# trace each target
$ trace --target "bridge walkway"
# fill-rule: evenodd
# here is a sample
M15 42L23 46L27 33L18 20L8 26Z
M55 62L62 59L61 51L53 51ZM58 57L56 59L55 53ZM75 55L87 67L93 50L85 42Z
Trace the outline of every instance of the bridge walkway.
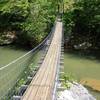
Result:
M54 88L56 76L58 65L59 60L60 62L60 53L61 49L62 37L62 22L58 21L57 20L56 25L53 38L50 45L49 49L43 62L39 70L32 80L26 91L22 97L21 100L52 100Z

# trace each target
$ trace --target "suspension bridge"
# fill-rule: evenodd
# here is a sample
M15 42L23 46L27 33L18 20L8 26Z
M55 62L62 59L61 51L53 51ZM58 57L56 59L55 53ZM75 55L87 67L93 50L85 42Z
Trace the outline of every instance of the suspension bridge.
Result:
M4 80L4 77L7 77L8 75L12 75L12 73L15 73L13 69L15 69L16 67L14 68L14 64L18 63L18 62L22 63L24 62L25 65L26 60L29 60L29 55L32 55L32 52L39 48L43 44L46 42L47 42L48 38L50 38L51 36L50 44L45 56L39 68L34 77L31 77L31 80L28 86L23 86L24 90L25 90L23 94L24 95L13 96L13 100L54 100L56 99L56 95L58 80L59 74L59 70L61 66L59 65L63 64L59 61L61 60L63 56L61 54L62 46L63 36L62 32L63 34L63 25L60 19L57 19L56 23L55 21L55 26L52 32L52 34L48 35L48 36L40 45L23 56L19 58L11 63L5 66L0 69L1 72L0 73L2 75L4 71L6 73L9 67L10 68L11 68L7 74L2 77L0 75L0 79L3 83L7 83L5 85L9 86L10 88L12 84L9 83L13 82L8 78L8 83L7 80ZM23 71L23 69L21 70L21 68L18 64L19 67L15 70L17 71ZM1 87L0 89L2 89L1 94L1 95L5 93L5 90L2 88ZM21 62L20 60L23 59L25 60ZM23 58L26 57L26 59ZM20 70L18 70L19 68Z
M61 46L62 40L62 22L57 22L56 25L53 38L51 44L44 60L39 70L35 76L32 80L32 81L28 87L26 91L22 97L21 100L52 100L54 98L56 97L53 97L54 93L53 95L54 91L55 82L57 75L56 77L57 73L57 70L59 65L60 59Z

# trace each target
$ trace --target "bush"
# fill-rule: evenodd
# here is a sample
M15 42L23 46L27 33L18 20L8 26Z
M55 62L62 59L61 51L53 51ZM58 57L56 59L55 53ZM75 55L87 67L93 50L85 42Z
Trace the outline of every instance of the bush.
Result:
M17 36L15 43L17 43L19 45L28 45L32 47L33 47L40 43L47 35L50 30L51 27L54 21L55 17L55 7L52 6L52 0L51 2L41 1L35 0L37 1L31 0L19 0L21 1L13 0L4 0L0 2L0 30L3 35L3 31L7 30L10 31L16 31L16 38Z
M66 30L67 32L65 33L71 33L70 38L70 44L71 42L73 46L75 45L79 45L84 43L85 44L90 44L86 49L90 49L94 50L96 49L100 49L100 33L99 35L100 31L100 9L99 5L100 1L98 0L75 0L75 2L73 6L73 9L70 13L70 11L66 13L65 14L65 18L64 18ZM85 49L85 45L84 48Z

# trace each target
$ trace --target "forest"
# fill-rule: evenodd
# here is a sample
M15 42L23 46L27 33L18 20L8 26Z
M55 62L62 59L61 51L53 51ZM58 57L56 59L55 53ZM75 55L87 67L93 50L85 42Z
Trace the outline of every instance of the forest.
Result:
M87 51L85 52L94 51L95 53L98 52L99 54L100 46L100 0L74 0L74 1L70 7L66 10L64 14L64 18L62 19L64 19L65 29L65 37L67 44L66 42L66 47L69 48L71 48L75 50L81 50L82 52Z
M18 0L20 1L12 0L0 0L0 45L15 43L15 44L27 46L32 48L33 47L34 47L42 41L47 35L50 31L51 27L52 27L56 17L57 13L64 13L63 16L64 25L65 31L65 43L67 46L65 47L69 48L86 51L89 50L94 51L94 50L98 51L100 48L100 1L98 0L54 0L56 1L50 0ZM66 42L67 40L67 44Z
M55 18L55 9L57 9L53 6L56 4L50 1L49 2L42 0L0 0L0 43L1 45L9 43L14 43L20 45L29 47L33 47L40 43L47 35L51 28L54 22Z

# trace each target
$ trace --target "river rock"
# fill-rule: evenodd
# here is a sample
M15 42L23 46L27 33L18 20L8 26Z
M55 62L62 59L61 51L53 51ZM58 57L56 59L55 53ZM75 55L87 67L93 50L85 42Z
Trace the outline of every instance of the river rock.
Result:
M8 31L6 32L2 32L0 35L0 45L7 45L13 43L13 42L16 38L16 34L15 31L10 31L12 32Z
M75 82L71 85L70 89L67 89L63 91L59 92L59 94L57 100L96 100L88 91L85 87L80 84L79 84Z

